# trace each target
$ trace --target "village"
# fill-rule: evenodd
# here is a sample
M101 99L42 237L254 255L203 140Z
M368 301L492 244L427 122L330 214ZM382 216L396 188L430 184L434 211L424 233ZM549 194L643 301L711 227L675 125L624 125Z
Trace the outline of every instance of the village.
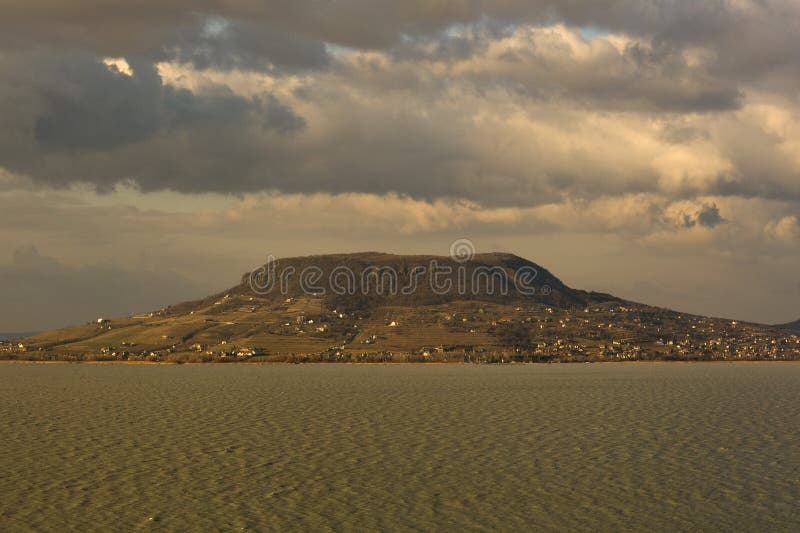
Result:
M82 327L86 339L53 340L34 337L0 343L0 359L20 359L176 362L455 362L481 363L582 362L670 360L695 361L734 360L800 360L800 337L792 331L722 319L694 316L639 304L614 302L580 307L559 308L538 303L514 306L476 302L410 308L400 307L380 307L367 311L325 307L321 300L288 298L278 304L227 294L204 309L193 310L176 326L173 310L165 309L120 320L99 319ZM103 343L102 338L117 341Z

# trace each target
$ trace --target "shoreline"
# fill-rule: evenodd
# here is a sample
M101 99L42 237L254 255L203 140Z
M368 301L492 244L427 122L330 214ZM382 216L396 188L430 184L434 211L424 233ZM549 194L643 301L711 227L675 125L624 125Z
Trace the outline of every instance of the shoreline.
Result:
M611 365L658 364L731 364L776 363L780 364L791 363L800 363L800 360L774 360L762 359L760 360L708 360L690 361L684 360L672 361L668 360L636 361L609 361L559 362L545 363L537 362L521 363L517 362L501 363L472 363L460 361L402 362L286 362L282 361L232 362L182 362L156 361L70 361L48 360L0 360L0 364L30 364L97 365L143 365L166 366L214 366L275 365L296 366L294 365L337 366L441 366L445 365L474 366L542 366L563 365L567 366L588 364Z

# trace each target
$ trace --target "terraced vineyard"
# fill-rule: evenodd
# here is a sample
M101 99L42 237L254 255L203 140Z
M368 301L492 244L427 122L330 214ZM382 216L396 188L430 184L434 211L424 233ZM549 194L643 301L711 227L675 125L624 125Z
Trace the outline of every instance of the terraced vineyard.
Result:
M509 254L489 254L475 257L469 269L492 268L516 282L520 269L536 269L534 291L509 290L502 295L486 286L483 291L439 293L422 284L416 292L358 293L342 295L320 280L312 291L295 283L271 292L258 291L250 274L227 292L142 315L98 321L73 328L56 330L0 344L0 357L7 359L196 362L248 361L329 362L422 362L426 361L513 362L595 361L674 359L691 360L800 359L800 339L795 331L716 318L694 316L617 299L611 296L571 289L540 266ZM281 260L297 272L312 266L328 272L343 265L355 272L377 263L409 277L415 264L424 264L430 257L357 254L350 256L325 256ZM446 258L432 258L453 269L466 267Z

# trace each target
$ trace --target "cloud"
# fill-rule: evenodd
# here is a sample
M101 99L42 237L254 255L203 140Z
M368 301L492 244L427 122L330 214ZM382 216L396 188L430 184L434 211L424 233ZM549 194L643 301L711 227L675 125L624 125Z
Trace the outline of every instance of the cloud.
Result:
M353 0L321 3L314 0L239 2L205 0L199 3L185 0L139 3L135 9L121 10L113 4L103 5L91 0L76 0L67 4L53 0L31 3L18 0L5 1L0 22L0 49L18 50L42 47L86 49L100 56L144 55L155 61L189 61L199 68L304 69L324 68L329 62L328 45L366 50L407 50L409 42L440 41L439 53L458 57L473 48L473 41L462 36L453 40L452 33L476 28L497 33L520 26L546 26L561 24L576 28L594 27L600 35L623 34L649 44L638 55L671 71L674 63L708 58L704 71L719 84L714 93L696 95L717 105L726 80L731 86L726 99L735 94L740 82L769 83L796 78L800 37L795 30L800 8L794 0L673 0L654 3L635 0L599 0L591 2L544 0L522 0L490 1L454 0L432 3L428 0ZM676 70L675 81L679 81L680 70Z
M25 57L0 59L0 94L9 129L0 132L0 166L49 186L86 182L107 190L120 182L133 181L145 191L224 192L346 193L399 194L422 200L464 199L485 205L528 206L549 204L567 197L575 200L646 193L668 194L676 200L701 195L799 198L800 130L793 119L799 114L792 103L759 95L747 98L735 113L665 113L645 107L634 110L618 109L611 99L578 105L563 98L534 98L497 83L482 88L475 77L495 63L493 59L474 58L445 67L438 62L408 64L384 53L340 52L335 66L313 76L285 77L253 72L234 75L173 64L153 65L135 57L128 60L129 75L84 52L67 55L38 52ZM533 31L554 36L536 49L555 65L562 39L574 40L577 36L563 28ZM585 50L575 53L590 62L594 52ZM495 54L509 45L494 42Z
M704 204L692 211L684 211L681 215L680 223L687 228L698 226L709 228L713 228L726 221L720 214L718 207L714 204Z
M664 210L664 214L665 220L672 221L676 227L680 228L689 229L697 227L712 229L728 221L722 216L716 203L705 203L697 204L685 201L683 202L676 202Z
M0 105L5 127L0 133L0 167L50 187L86 183L107 191L119 183L134 182L144 191L330 193L395 194L425 201L462 199L488 206L527 207L642 194L668 195L673 202L709 195L800 199L800 107L794 98L800 71L797 3L786 0L725 0L646 3L632 1L560 2L549 0L491 2L459 0L433 3L424 0L319 2L150 2L124 12L92 1L23 3L15 0L5 3L0 23Z
M610 291L638 301L675 307L681 310L762 321L788 321L796 310L796 269L800 256L795 240L779 240L764 228L798 212L793 202L734 197L711 197L674 201L670 197L653 193L603 197L585 201L570 199L537 206L483 206L475 202L442 200L426 201L398 195L346 194L244 194L240 197L218 194L185 194L167 191L146 193L122 186L101 194L79 187L62 190L31 188L23 181L19 188L0 192L0 249L9 254L0 258L0 288L18 297L14 315L31 321L11 328L12 316L8 314L7 329L37 329L36 316L48 317L50 326L77 320L68 302L81 295L90 301L82 308L89 320L96 314L113 314L101 306L113 304L107 295L139 291L156 296L145 309L223 290L235 284L243 273L262 263L269 253L282 257L312 254L380 250L389 252L446 254L453 239L466 236L482 251L510 251L543 264L576 287ZM167 280L151 292L137 284L112 286L101 272L96 277L72 275L64 278L65 292L46 289L54 303L52 316L35 289L39 281L22 282L6 268L14 264L10 252L34 242L45 258L15 260L40 278L51 276L45 266L35 267L36 262L57 262L56 271L128 272L119 279L147 280L162 275ZM697 223L689 229L680 223L682 213L695 215L714 204L727 222L710 229ZM669 294L656 294L635 285L636 280L655 279ZM169 278L198 288L197 292L171 292ZM69 286L86 287L95 282L107 292L75 291ZM748 280L747 292L742 293L742 280ZM781 228L793 228L791 217ZM118 312L132 313L132 304Z
M63 58L34 56L26 64L40 76L39 85L30 88L38 91L45 103L34 124L35 141L47 148L56 148L96 150L110 149L121 145L148 140L160 131L184 128L220 127L232 124L237 125L247 120L249 114L264 114L264 127L289 131L302 128L303 121L272 95L266 94L264 103L257 98L247 99L237 95L224 85L205 87L201 94L163 84L155 65L137 58L125 59L129 74L108 67L105 63L83 53Z
M153 66L144 62L131 60L128 64L132 70L132 75L112 71L104 64L87 55L78 55L68 58L33 58L28 64L40 75L51 79L38 81L41 85L30 89L37 90L46 103L40 115L36 117L33 126L35 141L47 147L73 149L105 149L150 138L159 127L160 109L162 93L157 73Z
M330 64L330 56L324 41L281 29L268 23L213 17L205 18L199 17L192 24L178 28L175 38L165 45L163 57L179 63L189 63L198 69L236 69L269 71L276 74L296 72L306 69L323 69Z
M768 223L764 230L766 235L771 238L781 241L793 241L800 238L800 223L798 220L797 216L790 215Z
M558 258L558 267L569 270L578 254L580 264L610 262L631 246L629 274L674 256L685 277L714 259L744 263L741 273L755 279L769 256L775 286L794 277L800 201L799 4L792 0L557 1L553 0L430 0L265 1L169 0L139 3L129 9L90 0L26 2L6 0L0 12L0 242L6 251L34 241L74 274L108 259L120 270L170 269L216 290L263 258L262 245L290 253L393 248L400 253L424 246L443 250L455 233L483 236L495 246ZM31 253L18 260L36 263ZM743 298L734 302L746 315Z
M165 272L125 270L114 266L95 265L78 268L69 267L51 258L41 255L34 246L24 246L14 251L11 263L0 266L0 299L5 304L0 307L0 321L8 331L30 331L78 324L102 316L119 316L151 310L179 301L202 296L196 287L177 275Z
M568 100L593 109L603 108L665 112L734 110L740 105L741 93L736 84L713 75L708 71L713 58L694 59L682 49L668 46L661 42L642 40L624 36L606 36L586 41L577 29L557 25L545 27L523 26L499 36L473 35L472 39L484 43L485 47L459 57L441 56L436 47L427 60L446 62L448 71L471 80L479 87L501 86L515 93L538 99L553 99Z
M696 214L696 223L704 227L713 228L725 222L725 220L720 214L720 212L716 204L704 204Z
M294 33L312 35L318 39L350 46L375 48L390 46L405 37L421 37L439 34L454 25L466 25L491 21L497 24L550 22L556 20L579 26L592 26L603 30L657 35L664 40L698 43L727 38L733 41L738 37L729 33L733 29L754 29L768 20L779 30L792 26L786 20L799 11L791 0L711 0L701 3L685 0L675 0L653 4L629 0L600 0L589 3L548 0L511 0L500 2L455 0L433 4L427 0L407 0L401 4L388 0L356 0L321 4L312 0L244 2L170 0L142 4L135 10L120 11L116 6L99 4L91 0L77 0L67 5L54 0L37 2L34 6L21 0L9 0L4 4L6 40L10 45L21 39L20 25L30 28L34 38L44 37L56 42L67 40L111 47L145 47L153 41L161 41L166 30L193 20L198 12L210 17L247 20L259 24L271 23ZM763 35L769 35L769 28L762 28Z
M145 189L177 188L201 190L211 188L224 189L231 166L221 158L244 150L251 159L259 149L248 137L267 142L273 137L291 135L303 129L306 123L293 109L272 94L263 92L245 97L236 94L223 84L207 84L196 91L164 83L155 65L141 58L125 58L130 75L88 53L33 52L19 56L0 57L0 95L4 96L0 110L7 119L8 130L0 136L0 164L12 172L30 176L43 183L62 185L79 182L88 182L105 189L128 180L136 181ZM204 156L209 164L208 174L197 170ZM196 176L197 183L175 184ZM228 137L218 135L226 131L236 132ZM207 184L222 179L214 188Z

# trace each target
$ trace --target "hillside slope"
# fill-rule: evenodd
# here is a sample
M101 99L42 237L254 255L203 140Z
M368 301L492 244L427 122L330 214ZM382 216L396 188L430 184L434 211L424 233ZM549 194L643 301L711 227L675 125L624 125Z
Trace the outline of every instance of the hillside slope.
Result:
M376 361L452 361L497 362L564 361L800 359L800 338L794 333L767 326L690 315L625 301L612 296L572 289L543 267L511 254L481 254L464 263L445 257L365 253L281 259L245 275L231 290L143 315L113 319L47 332L0 345L0 356L7 359L153 361L320 361L343 362Z
M800 320L795 320L797 321L790 322L788 323L775 325L776 328L792 330L796 330L800 331Z

